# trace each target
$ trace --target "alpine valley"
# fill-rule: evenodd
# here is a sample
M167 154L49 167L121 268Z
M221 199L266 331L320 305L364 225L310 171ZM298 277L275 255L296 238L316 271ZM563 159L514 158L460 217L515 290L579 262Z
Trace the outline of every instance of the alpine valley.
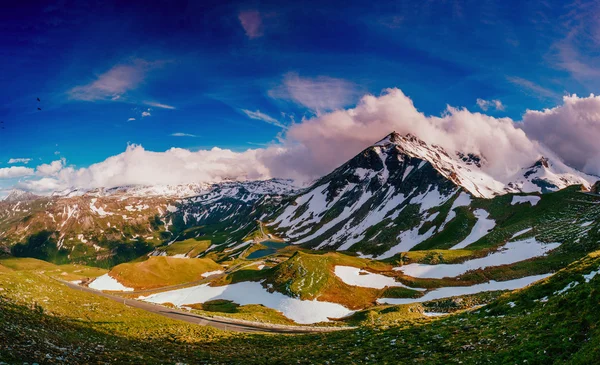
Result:
M0 358L7 362L82 363L202 363L295 363L424 363L429 364L472 363L597 364L600 346L600 317L596 314L600 298L600 197L595 177L583 173L550 156L542 156L499 176L491 170L485 156L430 145L412 135L391 133L319 180L300 186L290 180L240 181L172 186L127 186L83 190L71 189L42 196L14 189L0 204L0 342Z

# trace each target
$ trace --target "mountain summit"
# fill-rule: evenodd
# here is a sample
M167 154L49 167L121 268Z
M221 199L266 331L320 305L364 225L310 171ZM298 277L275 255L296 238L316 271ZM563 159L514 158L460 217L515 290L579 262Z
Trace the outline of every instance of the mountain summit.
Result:
M278 232L296 243L315 248L333 247L338 250L348 250L372 254L379 258L386 258L403 251L407 251L441 232L455 217L454 209L460 206L468 206L472 198L490 199L496 196L511 193L544 193L577 184L590 185L588 177L559 163L555 164L544 158L519 171L506 182L492 176L484 170L487 162L484 156L458 151L450 153L440 146L428 144L410 133L404 136L394 132L366 149L328 175L315 182L312 186L282 209L271 224Z

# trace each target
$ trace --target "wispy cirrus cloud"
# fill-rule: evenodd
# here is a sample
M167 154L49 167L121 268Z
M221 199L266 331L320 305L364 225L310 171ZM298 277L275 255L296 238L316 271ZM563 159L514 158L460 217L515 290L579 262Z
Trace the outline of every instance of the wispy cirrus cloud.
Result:
M268 94L273 98L289 100L308 108L318 114L342 108L356 102L359 96L359 91L356 85L346 80L325 76L321 76L314 78L301 77L295 73L287 73L284 77L281 85L273 89L269 90Z
M10 158L8 162L9 164L22 163L26 164L30 162L33 159L29 158Z
M263 18L260 12L255 10L246 10L248 11L243 11L238 14L238 18L247 36L251 39L257 38L263 36Z
M67 91L68 97L73 100L86 101L132 101L127 98L127 93L138 88L144 81L148 73L152 70L163 65L166 61L148 61L141 59L134 59L134 60L116 65L105 72L96 76L93 80L85 84L76 86ZM175 107L157 102L151 101L143 101L142 104L167 109L175 109Z
M170 136L177 137L198 137L197 135L186 133L180 132L177 132L170 134Z
M109 70L97 76L95 80L87 84L76 86L69 90L68 94L71 99L86 101L111 100L115 101L119 99L127 92L136 88L144 79L148 67L146 61L138 61L131 64L123 64L114 66Z
M130 117L130 119L129 117L127 121L134 121L137 119L133 117Z
M149 106L159 108L172 110L176 109L175 107L170 105L164 104L157 102L144 101L144 104Z
M242 109L242 112L246 114L249 118L257 120L260 120L278 127L286 129L288 127L279 121L272 117L266 114L259 111L260 110L253 111L245 109Z
M509 76L505 78L511 83L519 87L528 94L532 94L538 98L542 98L559 99L561 95L547 88L541 86L529 80L519 77Z

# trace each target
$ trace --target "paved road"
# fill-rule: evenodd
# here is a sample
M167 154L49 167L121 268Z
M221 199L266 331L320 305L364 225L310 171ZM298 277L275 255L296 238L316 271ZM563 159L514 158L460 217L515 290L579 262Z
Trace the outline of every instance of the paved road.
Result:
M253 324L240 323L220 318L219 319L201 316L177 309L168 308L163 306L117 296L109 294L62 280L56 279L72 289L86 292L105 297L124 304L128 306L137 308L173 319L184 321L205 326L209 326L220 329L240 332L253 333L259 332L264 333L295 334L306 333L327 332L350 329L350 327L311 327L289 326L264 325L259 323Z

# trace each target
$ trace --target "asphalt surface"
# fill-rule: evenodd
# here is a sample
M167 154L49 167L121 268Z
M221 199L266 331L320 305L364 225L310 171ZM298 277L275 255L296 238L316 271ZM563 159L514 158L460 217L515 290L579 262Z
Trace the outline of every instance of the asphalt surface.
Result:
M131 307L137 308L173 319L195 324L212 327L223 330L250 333L270 333L287 334L318 333L336 331L350 329L350 327L314 327L284 326L243 323L236 322L221 318L211 318L198 315L185 311L169 308L163 306L141 301L121 297L65 281L57 279L58 280L72 289L90 293L110 299Z

